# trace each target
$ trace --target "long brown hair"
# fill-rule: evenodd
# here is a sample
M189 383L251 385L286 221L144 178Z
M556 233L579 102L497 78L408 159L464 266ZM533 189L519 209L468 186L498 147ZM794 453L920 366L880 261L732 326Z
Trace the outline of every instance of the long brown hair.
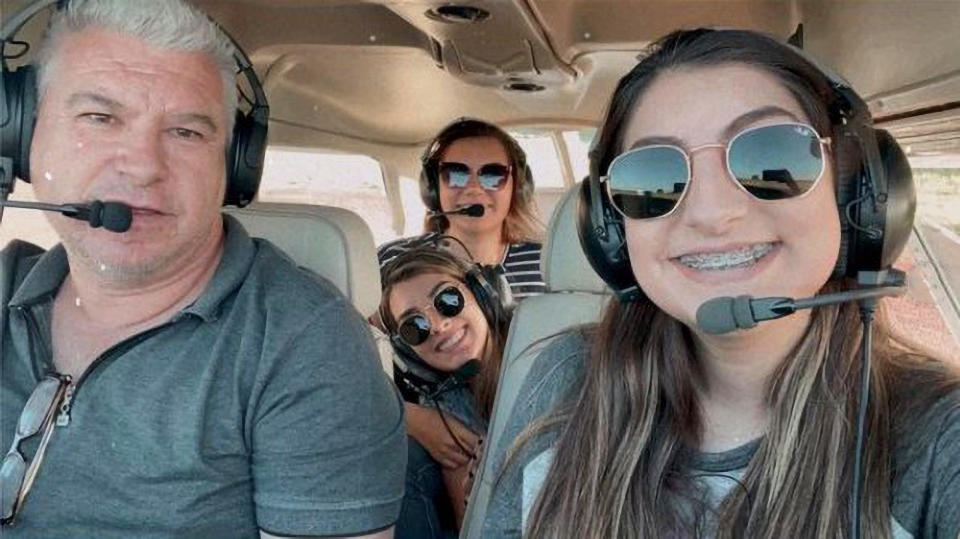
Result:
M471 270L471 265L453 254L436 248L417 248L403 253L389 262L384 269L382 298L379 311L385 327L390 334L396 333L398 322L389 308L389 303L392 292L396 285L423 274L436 273L447 276L464 284L473 296L473 289L468 282L473 277L467 277ZM510 313L502 309L497 313L488 312L491 308L484 308L474 296L473 301L478 305L488 326L487 340L483 349L480 369L477 375L471 379L471 389L481 417L488 420L492 410L504 348L510 321Z
M465 118L457 121L444 128L433 140L427 149L423 159L425 167L436 167L439 160L449 146L458 140L466 138L487 137L497 140L506 152L513 177L511 203L502 228L502 241L507 244L528 241L539 241L543 234L543 226L537 218L536 201L534 195L534 182L523 150L515 139L504 130L493 124L477 119ZM424 232L445 231L449 228L449 221L445 216L433 217L428 213L424 220ZM427 187L423 184L428 181L429 174L421 174L421 191Z
M559 433L555 456L530 517L526 536L536 538L599 537L651 538L701 535L709 526L718 538L843 537L849 526L848 508L858 396L859 350L862 332L856 305L816 308L800 341L776 369L766 390L770 426L747 466L740 489L734 489L715 510L707 506L696 478L683 475L686 453L698 447L703 424L697 390L706 382L691 331L644 296L632 303L611 302L599 325L589 333L589 355L580 392L553 414L533 424L518 440L515 447L550 429ZM660 72L674 67L743 63L771 73L794 95L819 133L830 133L829 82L813 65L771 38L753 32L696 30L670 34L654 45L649 55L619 83L597 140L601 172L622 148L622 129L643 92ZM865 538L890 538L891 458L905 418L917 418L929 403L959 385L960 377L945 364L902 352L885 332L882 321L877 323L868 413L862 514ZM835 156L837 183L850 177L843 156ZM841 290L846 283L830 282L823 291Z

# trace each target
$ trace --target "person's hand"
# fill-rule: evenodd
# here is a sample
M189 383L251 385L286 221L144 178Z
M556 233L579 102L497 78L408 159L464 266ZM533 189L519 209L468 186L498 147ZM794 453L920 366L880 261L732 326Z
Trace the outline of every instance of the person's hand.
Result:
M447 414L444 418L455 436L469 453L465 452L450 435L443 423L437 410L432 408L427 408L410 403L406 403L406 422L409 434L414 437L443 468L450 469L460 468L469 464L472 458L477 453L478 436L456 419Z
M443 468L442 473L444 482L453 510L458 529L462 528L464 517L480 459L482 439L479 439L477 448L467 464L455 469Z

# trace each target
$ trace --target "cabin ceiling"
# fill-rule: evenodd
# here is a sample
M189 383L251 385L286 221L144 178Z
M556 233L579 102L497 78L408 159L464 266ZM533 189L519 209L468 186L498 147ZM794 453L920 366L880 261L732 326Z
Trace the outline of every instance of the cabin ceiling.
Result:
M459 116L476 116L507 125L595 125L616 82L650 41L675 28L699 26L743 27L765 31L786 40L802 22L805 47L840 73L867 99L879 125L890 129L914 155L941 153L960 154L960 6L952 0L909 1L701 0L464 0L463 5L484 9L488 16L475 23L454 23L437 20L436 11L457 11L450 0L196 0L246 49L263 81L271 104L271 140L273 144L357 149L364 148L371 154L420 146L444 125ZM4 15L27 3L22 0L0 0ZM543 88L530 93L506 89L511 85ZM24 33L35 36L43 24L35 21Z

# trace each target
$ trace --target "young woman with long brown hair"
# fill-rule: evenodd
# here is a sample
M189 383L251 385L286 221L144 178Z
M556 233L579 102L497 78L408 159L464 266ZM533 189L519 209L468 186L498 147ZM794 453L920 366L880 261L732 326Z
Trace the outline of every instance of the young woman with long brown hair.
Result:
M585 188L581 218L609 214L605 253L587 252L596 269L619 293L598 325L558 338L535 363L506 428L504 444L517 437L503 464L484 523L484 537L581 538L739 537L762 538L844 538L858 521L864 537L955 539L960 531L960 380L955 363L912 353L875 323L865 422L862 498L855 495L862 329L857 303L823 306L726 334L710 334L697 324L697 309L713 297L738 295L805 297L848 289L864 251L850 248L851 235L870 231L851 192L862 188L870 136L881 157L893 155L905 164L887 177L891 184L909 182L909 169L892 140L870 127L861 101L792 48L761 34L734 30L690 30L666 35L617 86L591 156L593 191ZM883 263L887 265L902 247L912 219L912 191L906 188L885 202L897 227L887 232ZM588 247L591 229L580 225Z
M507 285L495 269L465 262L455 254L432 248L418 248L402 253L385 267L380 315L397 353L397 382L416 393L417 404L407 404L408 454L406 490L396 531L397 539L440 539L454 536L461 523L479 446L491 413L510 317ZM450 439L451 450L461 456L461 460L450 460L436 450L437 438ZM440 424L415 420L416 415L426 413L438 415Z

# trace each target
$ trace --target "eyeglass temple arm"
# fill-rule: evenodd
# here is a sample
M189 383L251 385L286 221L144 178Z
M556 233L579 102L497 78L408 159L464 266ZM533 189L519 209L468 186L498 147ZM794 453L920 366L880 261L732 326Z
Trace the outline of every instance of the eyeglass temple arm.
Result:
M38 471L54 429L54 418L59 408L59 404L66 389L67 384L61 384L57 391L53 401L55 405L50 407L44 421L45 426L43 435L39 444L37 451L28 468L25 475L23 484L18 495L15 511L22 505L25 498L32 487Z

